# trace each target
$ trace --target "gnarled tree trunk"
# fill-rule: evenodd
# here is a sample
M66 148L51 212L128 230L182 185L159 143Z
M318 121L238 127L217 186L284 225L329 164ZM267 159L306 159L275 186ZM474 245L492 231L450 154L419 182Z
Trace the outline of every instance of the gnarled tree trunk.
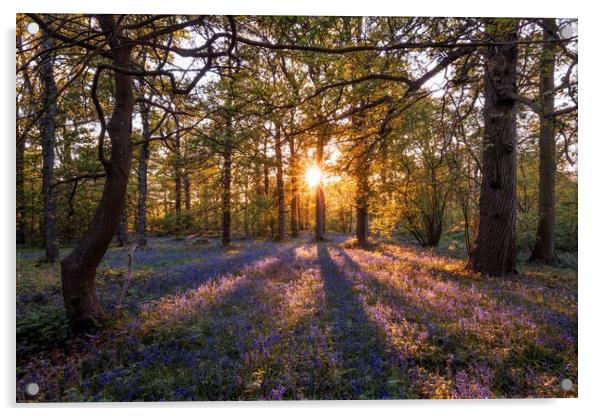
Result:
M516 143L516 110L515 105L517 62L518 48L516 43L517 37L517 20L493 19L487 23L487 33L493 34L493 40L504 44L488 47L485 54L486 72L484 79L484 140L481 190L479 202L479 221L475 241L469 258L468 267L474 270L497 275L514 272L516 263Z
M130 138L132 125L132 116L134 101L131 76L114 71L114 107L107 129L111 145L110 158L105 165L106 175L102 196L88 229L83 237L75 246L73 250L62 262L61 272L63 295L67 315L75 329L85 329L97 326L104 313L96 292L95 277L97 267L109 246L124 206L133 148L133 144ZM118 36L108 35L114 65L126 69L131 63L131 47L122 44ZM118 28L112 16L99 16L99 20L102 28L108 33L112 33Z

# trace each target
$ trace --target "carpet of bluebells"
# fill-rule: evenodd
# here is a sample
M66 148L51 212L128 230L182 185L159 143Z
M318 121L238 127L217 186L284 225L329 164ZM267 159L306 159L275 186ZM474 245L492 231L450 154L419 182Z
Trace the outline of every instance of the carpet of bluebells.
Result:
M314 243L307 237L280 243L255 240L237 241L226 250L215 241L202 245L166 238L151 239L148 248L135 250L134 274L123 308L115 309L126 273L128 249L111 248L98 270L98 293L110 318L105 327L94 334L72 335L63 316L59 267L40 263L40 250L19 250L17 256L17 401L145 401L456 398L539 397L575 397L577 393L577 272L572 269L520 265L520 276L491 277L464 271L465 260L445 250L427 250L413 245L381 241L366 249L359 249L340 235L328 242ZM33 382L41 387L35 398L25 395L25 386ZM568 378L574 382L572 391L561 390L561 381Z

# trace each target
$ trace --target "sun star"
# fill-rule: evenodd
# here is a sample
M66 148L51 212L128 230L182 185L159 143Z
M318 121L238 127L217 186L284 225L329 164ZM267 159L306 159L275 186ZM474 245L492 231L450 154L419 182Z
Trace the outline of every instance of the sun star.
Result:
M319 167L315 166L314 166L307 168L305 176L306 180L306 181L311 188L315 187L321 182L322 178L322 173Z

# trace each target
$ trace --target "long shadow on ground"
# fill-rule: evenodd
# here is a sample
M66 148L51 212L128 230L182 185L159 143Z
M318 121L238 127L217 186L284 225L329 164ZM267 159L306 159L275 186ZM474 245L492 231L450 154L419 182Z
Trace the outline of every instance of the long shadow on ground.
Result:
M467 331L456 325L461 316L439 310L436 305L428 306L419 304L385 279L380 279L369 273L345 252L341 249L339 253L348 267L362 272L367 284L371 285L380 295L380 300L396 309L402 307L404 319L428 326L429 341L435 348L432 354L422 354L414 359L417 365L432 369L438 369L444 373L448 365L452 365L455 375L455 395L464 398L489 397L493 394L506 397L522 397L535 394L537 381L528 375L529 371L548 373L563 378L566 370L562 351L556 351L554 345L532 337L522 344L510 343L511 351L499 358L489 356L492 352L482 340L480 332ZM521 314L521 309L516 309L516 305L500 304L500 313ZM505 334L503 338L521 336L517 328L515 334ZM462 282L458 289L467 289L469 285ZM475 316L471 319L476 320L478 306L475 306ZM446 357L454 357L453 361L446 362ZM543 328L539 328L537 332L542 333ZM508 342L498 338L498 342ZM466 297L471 296L467 290ZM491 293L484 292L488 297ZM497 347L491 344L490 348Z
M395 383L387 384L387 380L398 380L400 373L405 373L407 363L388 348L384 333L372 323L345 273L332 259L327 244L317 244L317 255L324 283L326 307L334 327L334 339L337 349L341 354L341 360L348 372L345 377L349 381L351 389L347 398L384 398L393 397L402 398L406 396L406 392Z
M206 257L202 262L166 267L141 280L136 280L129 285L128 293L140 294L144 297L141 299L135 296L126 297L126 306L130 309L136 309L143 302L157 299L163 296L182 292L196 287L210 280L227 273L232 274L237 272L250 263L269 256L279 256L293 249L291 245L276 244L271 242L263 242L256 244L250 244L244 243L239 250L229 250L219 247L204 253ZM121 288L119 283L106 286L99 291L102 299L108 309L112 308Z
M548 283L522 275L514 276L483 276L478 281L479 290L484 291L488 297L495 299L508 307L521 309L523 314L538 323L555 327L555 331L561 332L564 339L576 344L578 339L577 324L578 320L576 307L573 313L566 313L553 304L561 298L567 302L577 303L577 289L566 285L554 287ZM465 273L428 266L434 271L433 277L456 285L461 289L469 288L478 282L470 278ZM415 268L422 268L426 266L423 262L388 252L382 252L383 255L395 261L405 262ZM526 294L526 291L536 291L541 297L537 302Z

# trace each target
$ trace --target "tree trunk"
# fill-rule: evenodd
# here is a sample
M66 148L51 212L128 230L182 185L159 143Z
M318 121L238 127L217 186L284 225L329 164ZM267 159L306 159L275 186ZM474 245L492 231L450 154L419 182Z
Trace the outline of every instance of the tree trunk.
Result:
M24 163L25 147L26 141L25 136L21 136L17 136L16 151L16 223L17 227L16 232L16 244L25 244L25 239L26 216L25 209L24 174Z
M46 262L53 263L59 258L58 237L58 229L56 219L56 193L53 186L54 174L56 117L57 113L57 89L53 74L53 58L52 54L53 42L51 36L45 36L42 45L45 51L41 54L39 71L43 92L43 100L44 110L40 122L40 131L41 135L43 163L42 172L43 216L43 221L45 256Z
M316 241L323 241L325 238L325 226L324 222L325 216L325 198L324 194L323 185L321 181L316 187L316 197L315 226L315 237Z
M368 198L369 192L368 173L366 167L358 169L357 175L356 194L356 237L358 245L362 246L366 246L368 241L368 217L369 203Z
M389 183L389 141L386 136L381 138L381 164L380 181L382 185L384 192L385 204L392 200L392 188Z
M190 179L188 171L184 171L182 176L183 176L184 199L185 203L185 209L190 212L191 206L191 196Z
M272 209L272 205L270 197L270 181L269 177L270 173L270 163L267 150L268 150L268 138L266 137L263 144L263 172L264 192L267 210L267 225L268 229L267 232L270 237L274 237L274 217ZM261 230L264 232L267 230Z
M243 229L245 237L247 237L250 235L249 220L249 196L248 183L246 180L243 185L244 186L243 201L243 205L244 209L243 214Z
M290 160L291 194L291 237L298 237L299 225L299 205L298 196L299 192L297 179L298 177L298 166L294 136L289 139Z
M120 216L120 220L117 229L116 236L119 247L123 247L129 244L128 232L127 211L125 205Z
M223 179L222 202L222 242L224 246L228 246L231 241L231 184L232 154L232 150L230 140L232 140L228 137L224 145L223 156L224 159L223 164L223 173L222 171Z
M148 162L150 155L150 131L149 114L150 110L146 104L142 103L140 105L141 113L143 142L140 147L140 152L138 162L138 197L136 221L136 240L139 247L144 248L147 246L146 223L147 180Z
M263 152L264 163L263 164L263 170L264 190L264 194L268 199L269 195L269 167L267 151L267 137L264 141Z
M76 244L73 250L62 262L61 274L63 295L67 315L75 329L85 329L97 326L104 313L96 292L95 278L97 266L106 252L118 223L124 204L132 156L133 144L130 138L132 125L132 116L134 101L131 76L114 71L114 108L107 129L111 145L110 158L104 166L107 174L101 198L89 227L82 239ZM122 45L119 37L113 33L118 29L113 16L98 16L102 29L106 31L114 65L127 68L130 64L131 47Z
M297 215L299 230L306 230L306 224L304 220L303 198L298 191L297 205L298 209L298 213Z
M316 187L316 196L315 219L315 241L323 241L325 238L325 198L322 179L321 178ZM316 154L316 165L321 172L323 168L324 147L325 141L323 135L320 135L317 145Z
M16 151L16 244L25 244L27 231L27 204L25 190L25 178L24 174L25 164L25 153L27 138L34 124L29 123L22 127L17 122ZM22 72L24 86L30 97L35 97L35 95L29 74L29 68L23 68ZM17 99L16 106L16 111L17 117L21 112L21 108L27 105L31 105L30 100L26 101ZM21 54L23 50L22 38L18 32L16 41L18 53ZM21 62L17 62L17 68L21 66Z
M181 139L179 133L177 133L175 139L174 156L173 167L174 171L175 191L175 210L176 218L175 216L176 226L176 237L180 236L182 232L182 220L181 216L182 198L182 180L181 157ZM179 125L176 121L176 128L179 129Z
M209 230L209 210L210 202L207 187L205 187L202 193L203 203L202 226L202 230L203 234L207 234Z
M479 221L474 245L467 265L470 269L497 275L515 272L516 258L516 223L516 112L515 103L517 62L518 48L516 44L517 36L517 20L499 20L493 19L487 23L486 32L494 35L494 40L505 44L488 47L485 53L486 69L484 84L484 138L481 191L479 202Z
M370 184L368 179L370 172L370 168L371 158L369 144L366 139L359 139L361 140L357 148L358 154L357 154L355 171L356 193L355 197L356 211L356 239L359 246L365 247L368 242L368 220ZM356 131L361 134L365 131L365 115L361 114L353 117L353 122Z
M554 112L554 97L555 45L551 43L543 43L540 62L539 97L540 101L539 128L539 190L538 213L538 224L535 245L530 260L545 263L555 263L555 237L554 233L555 223L555 180L556 166L555 117L546 115ZM543 41L554 41L557 30L555 18L543 19L543 23L546 28L543 32Z
M276 126L275 148L277 167L277 195L278 217L278 226L276 240L280 241L284 240L286 231L286 217L285 206L284 183L283 174L282 141L280 135L280 127Z
M179 172L179 170L176 170L175 177L175 211L178 217L179 217L181 213L182 199L182 178Z

